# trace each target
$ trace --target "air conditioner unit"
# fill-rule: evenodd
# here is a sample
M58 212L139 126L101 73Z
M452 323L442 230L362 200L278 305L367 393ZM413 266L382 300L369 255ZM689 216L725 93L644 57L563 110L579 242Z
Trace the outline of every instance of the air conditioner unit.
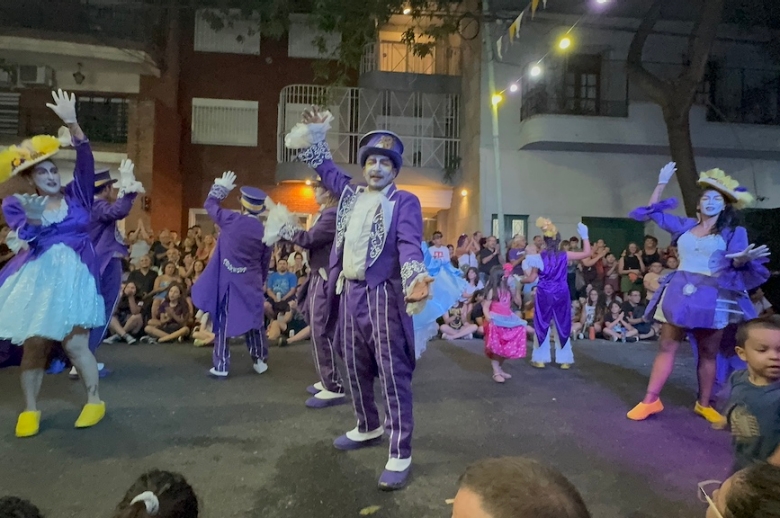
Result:
M4 68L0 68L0 87L10 88L16 86L16 75L17 71L16 68L8 67Z
M54 71L52 68L45 66L23 65L19 65L17 77L19 85L30 86L43 86L50 87L54 85Z

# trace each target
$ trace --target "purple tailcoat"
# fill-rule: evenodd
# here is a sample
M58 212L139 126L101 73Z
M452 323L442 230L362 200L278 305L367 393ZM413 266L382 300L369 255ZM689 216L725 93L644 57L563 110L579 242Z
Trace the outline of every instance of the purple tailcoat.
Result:
M570 296L567 279L567 268L568 258L566 252L553 249L542 250L540 255L545 268L538 271L539 281L537 287L534 314L534 326L538 342L542 344L546 338L552 322L555 322L561 347L566 345L571 331L571 307Z
M110 261L113 257L127 257L128 249L117 229L116 222L127 217L136 198L137 193L130 193L117 199L113 204L101 199L95 200L92 207L89 234L94 245L102 273Z
M272 249L263 243L264 227L257 217L241 214L220 207L220 202L228 195L225 189L215 185L211 190L204 206L212 220L220 227L221 231L214 253L206 268L192 288L192 300L196 307L213 315L218 315L219 303L228 295L227 310L230 316L226 333L230 337L242 335L253 329L262 329L264 321L264 286L268 271Z
M710 260L717 287L732 292L736 295L736 300L746 319L755 316L755 311L746 291L761 285L769 279L769 272L764 265L769 258L756 259L736 268L732 260L724 256L743 251L749 245L746 228L739 226L732 229L726 228L720 233L727 245L727 249L719 253ZM653 220L661 229L670 233L672 237L672 244L676 245L678 239L686 232L698 225L697 219L677 216L666 212L677 207L677 198L671 198L646 207L640 207L631 212L629 216L639 221ZM670 322L674 322L685 313L687 295L682 294L682 286L686 281L686 272L673 272L661 280L661 284L647 308L645 315L646 319L652 319L661 298L667 287L674 287L663 300L664 315ZM708 301L701 300L702 305L711 305L714 309L716 302L715 297ZM696 324L689 327L710 327ZM695 293L689 296L700 298Z
M9 196L2 201L2 208L6 221L12 230L16 230L19 238L28 242L29 249L20 251L0 272L0 284L4 283L7 278L20 269L22 265L39 257L55 244L60 243L74 249L95 279L96 285L100 290L100 266L89 232L90 215L94 201L94 160L88 140L73 141L76 152L76 161L74 171L74 180L63 189L64 198L68 206L68 214L63 221L47 226L27 224L27 219L21 203L15 196Z

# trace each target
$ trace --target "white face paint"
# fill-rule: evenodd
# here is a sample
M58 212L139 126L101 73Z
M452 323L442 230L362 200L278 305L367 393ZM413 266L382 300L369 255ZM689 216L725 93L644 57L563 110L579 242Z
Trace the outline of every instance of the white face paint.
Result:
M54 195L59 193L61 189L61 178L56 165L49 161L44 161L34 166L31 176L35 186L41 195Z
M717 191L713 190L708 190L701 196L699 204L701 214L708 217L718 216L724 209L725 203L723 195Z
M368 185L369 189L376 190L381 190L388 186L394 179L397 173L391 160L383 155L370 155L366 160L364 167L364 178Z

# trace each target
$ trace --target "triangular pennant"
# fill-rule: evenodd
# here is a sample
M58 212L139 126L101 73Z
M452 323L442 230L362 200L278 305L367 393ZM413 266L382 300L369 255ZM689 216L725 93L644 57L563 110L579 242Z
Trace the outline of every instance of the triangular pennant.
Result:
M500 61L501 60L503 59L502 50L502 44L503 36L499 37L496 43L497 49L497 55Z
M541 0L532 0L531 7L532 18L534 16L539 4L539 1Z

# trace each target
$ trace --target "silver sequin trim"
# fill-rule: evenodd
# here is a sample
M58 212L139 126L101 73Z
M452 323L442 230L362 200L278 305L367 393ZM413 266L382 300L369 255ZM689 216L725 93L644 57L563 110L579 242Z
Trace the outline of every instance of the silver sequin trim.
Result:
M341 248L344 242L346 229L357 199L357 195L348 188L344 192L337 211L336 228L336 244L337 248Z
M401 268L401 274L403 285L407 287L408 281L420 274L426 273L427 270L423 262L417 261L416 260L404 263Z
M297 155L298 160L305 163L311 168L315 168L321 165L326 159L331 161L332 155L326 141L322 141L314 144L312 146Z
M209 197L218 198L216 199L222 200L226 199L230 191L221 185L213 184L209 192Z
M292 240L295 235L298 231L302 229L297 226L293 225L285 224L280 229L278 234L281 238L289 241Z
M385 235L384 214L380 205L379 211L374 216L372 224L372 230L369 241L369 256L372 260L377 258L381 253L385 239Z
M223 259L223 264L229 272L238 274L242 274L246 272L248 268L244 267L236 267L231 264L227 258Z

